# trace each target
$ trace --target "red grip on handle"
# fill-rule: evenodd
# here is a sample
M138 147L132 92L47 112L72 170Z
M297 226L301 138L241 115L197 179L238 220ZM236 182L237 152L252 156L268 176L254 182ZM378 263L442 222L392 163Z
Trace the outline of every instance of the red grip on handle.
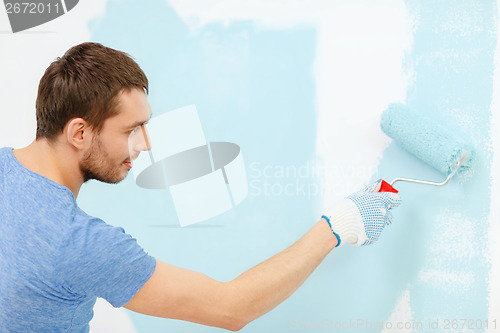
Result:
M382 180L381 185L379 192L386 192L399 193L397 192L399 191L394 188L388 183L384 180Z

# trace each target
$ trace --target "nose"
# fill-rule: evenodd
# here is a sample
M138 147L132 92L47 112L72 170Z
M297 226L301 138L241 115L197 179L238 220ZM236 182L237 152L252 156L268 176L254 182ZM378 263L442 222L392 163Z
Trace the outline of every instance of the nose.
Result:
M143 125L129 137L129 154L133 160L143 151L151 151L151 141L146 127L147 126Z
M149 151L152 149L151 144L151 143L148 131L145 125L142 125L141 127L141 131L143 135L143 146L141 150L139 151Z

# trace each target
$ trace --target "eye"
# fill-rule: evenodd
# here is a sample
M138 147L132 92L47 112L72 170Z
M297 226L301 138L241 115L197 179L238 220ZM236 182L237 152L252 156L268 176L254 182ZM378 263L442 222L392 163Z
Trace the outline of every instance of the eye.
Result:
M130 134L132 134L136 133L138 129L140 129L141 126L139 126L135 127L132 131L131 129Z

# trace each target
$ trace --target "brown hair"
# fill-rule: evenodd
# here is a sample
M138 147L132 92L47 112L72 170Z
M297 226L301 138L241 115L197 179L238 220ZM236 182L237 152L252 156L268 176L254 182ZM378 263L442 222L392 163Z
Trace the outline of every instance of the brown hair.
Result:
M148 79L137 63L126 53L106 47L100 44L87 42L73 47L66 52L63 57L58 58L48 67L40 81L36 103L36 116L37 122L36 139L43 138L53 141L57 135L61 133L68 121L74 118L81 118L87 121L91 127L99 133L105 120L117 114L116 103L116 96L123 90L134 88L144 89L148 94Z

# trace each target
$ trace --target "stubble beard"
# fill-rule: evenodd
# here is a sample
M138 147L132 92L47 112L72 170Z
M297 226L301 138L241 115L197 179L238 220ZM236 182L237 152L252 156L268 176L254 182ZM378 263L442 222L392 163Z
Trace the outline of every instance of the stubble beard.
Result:
M93 141L91 146L79 165L83 178L84 183L93 179L106 183L112 184L116 184L120 182L125 178L120 171L121 164L117 166L115 164L106 152L102 148L101 142L98 135Z

